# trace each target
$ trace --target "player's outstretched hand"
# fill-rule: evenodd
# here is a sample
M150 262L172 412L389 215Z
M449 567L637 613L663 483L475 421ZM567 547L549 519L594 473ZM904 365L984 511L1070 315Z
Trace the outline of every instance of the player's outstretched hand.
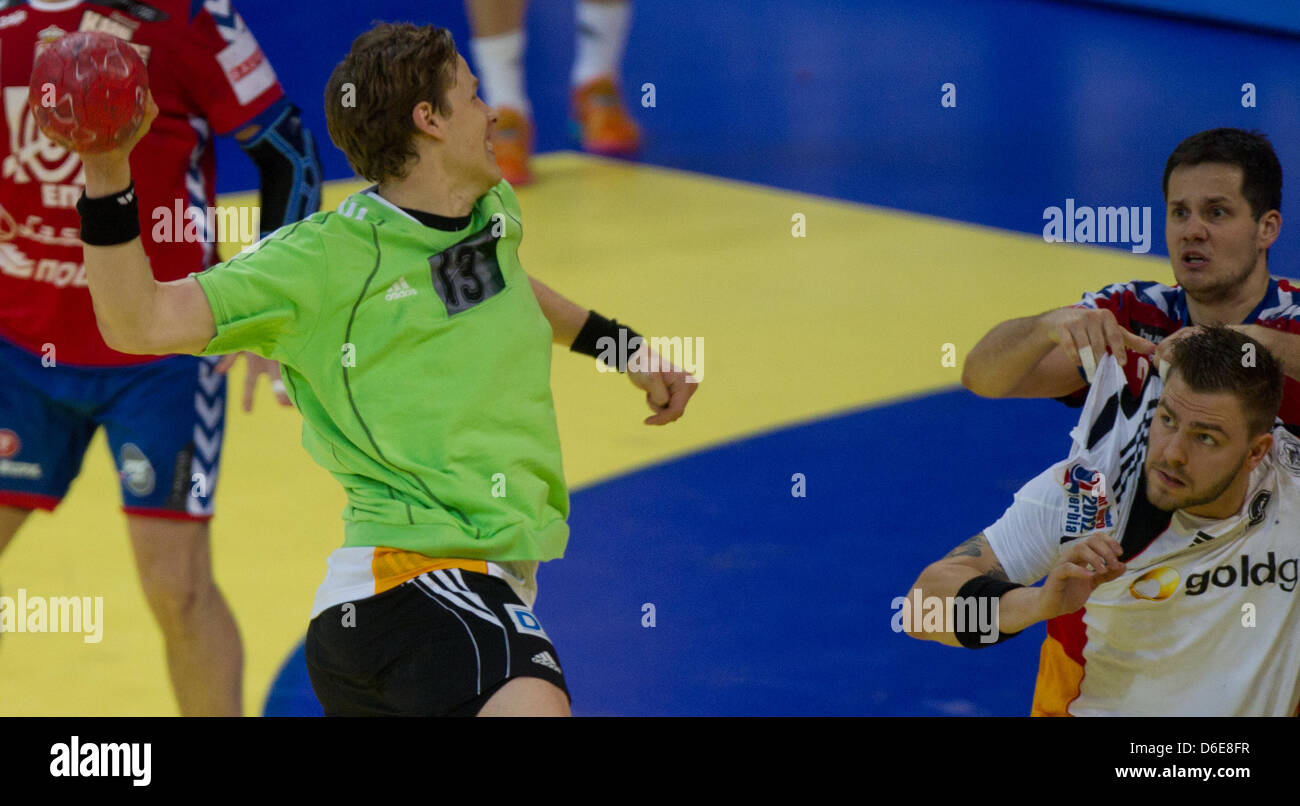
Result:
M1121 544L1109 535L1097 533L1073 542L1055 567L1051 570L1040 591L1040 615L1043 620L1075 612L1084 605L1095 588L1120 576L1127 568L1120 560L1122 549Z
M266 375L270 381L272 390L281 406L291 406L292 402L287 396L282 378L279 362L263 358L253 353L245 351L223 356L216 366L216 372L225 374L233 366L239 356L246 358L246 373L243 400L243 411L252 412L254 393L260 375Z
M634 385L645 391L647 404L655 414L645 419L646 425L663 425L674 421L681 417L689 399L694 395L700 385L698 380L666 360L656 355L653 363L647 347L643 345L628 363L628 376Z
M1082 368L1089 383L1093 380L1097 362L1108 351L1115 355L1121 367L1126 363L1126 348L1142 355L1152 355L1156 349L1155 344L1132 333L1120 326L1110 310L1066 307L1049 312L1042 321L1049 328L1048 336L1052 342L1060 344L1071 361Z

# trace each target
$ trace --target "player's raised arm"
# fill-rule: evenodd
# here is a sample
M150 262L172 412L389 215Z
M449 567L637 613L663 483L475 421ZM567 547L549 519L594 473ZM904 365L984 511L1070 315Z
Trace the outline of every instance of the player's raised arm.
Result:
M140 354L199 353L217 333L211 309L198 283L192 277L168 283L156 282L140 238L138 203L131 179L129 157L132 149L146 133L158 110L150 95L145 117L135 134L116 149L105 153L80 153L86 176L85 193L77 208L81 216L86 275L99 327L107 345L122 352Z
M85 189L77 207L81 222L84 262L98 326L107 345L122 352L145 354L200 351L216 332L213 317L200 288L192 279L160 284L154 276L140 238L139 203L131 177L129 159L132 149L146 134L159 111L148 88L147 72L141 58L110 35L90 31L45 39L34 60L28 102L41 131L48 139L80 156L86 178ZM101 79L108 94L108 105L86 105L87 82L112 53L127 64L126 74ZM54 114L49 95L64 99L73 114Z
M1077 371L1081 368L1090 379L1099 359L1109 350L1124 364L1126 348L1145 354L1154 353L1155 345L1121 328L1110 310L1070 306L1051 310L1035 316L1005 321L990 330L970 352L963 367L962 384L978 395L992 398L1015 397L1061 397L1077 390L1085 384Z
M1002 636L1009 637L1038 622L1079 610L1098 585L1118 577L1126 568L1119 558L1122 551L1119 543L1107 535L1095 534L1072 543L1061 555L1041 587L1027 587L1011 582L984 534L980 533L965 541L940 560L926 567L905 597L907 609L914 602L936 597L944 601L973 597L996 598L997 627ZM952 620L944 619L941 630L926 629L922 619L905 612L903 622L909 635L924 640L934 640L946 645L976 648L992 644L970 629L960 635L954 631Z
M86 169L86 191L76 207L82 218L82 241L85 245L86 277L95 306L95 317L105 342L116 351L158 356L172 352L200 352L216 333L211 311L200 287L192 278L163 283L156 281L140 240L139 204L131 178L130 152L147 132L159 110L149 94L144 118L132 136L112 151L97 153L79 152ZM56 131L43 129L45 135L68 148L76 148Z

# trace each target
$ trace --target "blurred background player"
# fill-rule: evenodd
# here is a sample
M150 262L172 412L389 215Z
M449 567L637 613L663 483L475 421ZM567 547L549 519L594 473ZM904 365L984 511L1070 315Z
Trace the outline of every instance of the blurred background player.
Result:
M173 239L182 226L158 227L157 210L215 207L215 159L211 134L233 134L261 172L261 232L314 212L319 206L320 166L313 141L251 32L229 2L176 0L110 2L0 2L0 68L4 103L3 180L0 190L0 551L8 544L33 509L54 510L77 475L92 434L103 425L120 476L124 512L144 592L163 633L171 682L182 714L241 715L242 648L236 623L212 576L208 539L224 424L225 382L213 359L127 355L107 348L98 330L85 275L76 204L86 180L79 156L51 142L37 128L26 103L35 46L41 36L95 29L131 42L146 61L160 116L136 153L135 168L145 246L154 275L161 281L180 279L213 263L216 236L201 220L198 239ZM275 363L249 355L248 386L264 373L280 378Z
M1082 302L1035 316L1005 321L989 331L971 351L963 369L963 385L986 397L1059 397L1071 405L1081 405L1098 361L1108 350L1115 355L1135 386L1147 363L1138 355L1155 351L1165 361L1183 327L1224 324L1235 327L1266 346L1278 358L1287 377L1280 417L1294 432L1300 429L1300 286L1269 274L1268 251L1281 232L1282 168L1266 136L1230 127L1200 132L1183 140L1167 159L1162 184L1166 205L1166 242L1177 287L1152 282L1117 283L1083 297ZM1127 360L1126 349L1138 354Z
M630 23L631 3L626 0L578 0L575 5L576 21L576 51L571 77L571 114L578 127L582 149L604 155L627 156L636 152L640 142L639 129L628 113L619 95L619 76ZM526 38L523 26L527 0L465 0L472 33L470 49L477 74L481 79L485 100L499 112L492 138L496 157L504 178L516 187L532 181L529 165L534 139L531 106L524 87L524 57Z

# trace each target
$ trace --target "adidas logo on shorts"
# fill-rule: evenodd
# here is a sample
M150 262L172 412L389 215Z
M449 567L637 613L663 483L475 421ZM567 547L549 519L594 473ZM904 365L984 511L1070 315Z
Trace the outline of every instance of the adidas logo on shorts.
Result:
M561 668L548 651L543 651L535 655L530 659L535 663L542 665L553 670L558 674L562 674Z
M390 287L385 296L386 300L391 302L406 297L416 295L417 291L409 286L404 278L401 278Z

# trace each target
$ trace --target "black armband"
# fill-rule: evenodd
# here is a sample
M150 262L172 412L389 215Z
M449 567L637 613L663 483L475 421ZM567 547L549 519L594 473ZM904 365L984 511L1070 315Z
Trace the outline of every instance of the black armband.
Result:
M976 608L964 612L974 615L986 612L994 614L995 620L1001 596L1010 591L1025 586L982 574L971 579L962 585L957 594L954 609L963 608L962 599L974 600ZM987 635L979 630L978 618L964 617L961 631L954 629L954 635L962 646L971 649L980 649L1005 641L1019 634L1019 632L1011 633L999 632L996 641L986 641ZM981 600L990 600L987 610Z
M625 373L630 358L645 340L641 335L616 321L607 319L592 310L570 348L574 352L599 358L612 368Z
M81 218L80 238L84 244L94 246L112 246L126 243L141 236L138 202L133 182L125 190L113 195L94 199L88 198L84 190L76 205L77 211Z

